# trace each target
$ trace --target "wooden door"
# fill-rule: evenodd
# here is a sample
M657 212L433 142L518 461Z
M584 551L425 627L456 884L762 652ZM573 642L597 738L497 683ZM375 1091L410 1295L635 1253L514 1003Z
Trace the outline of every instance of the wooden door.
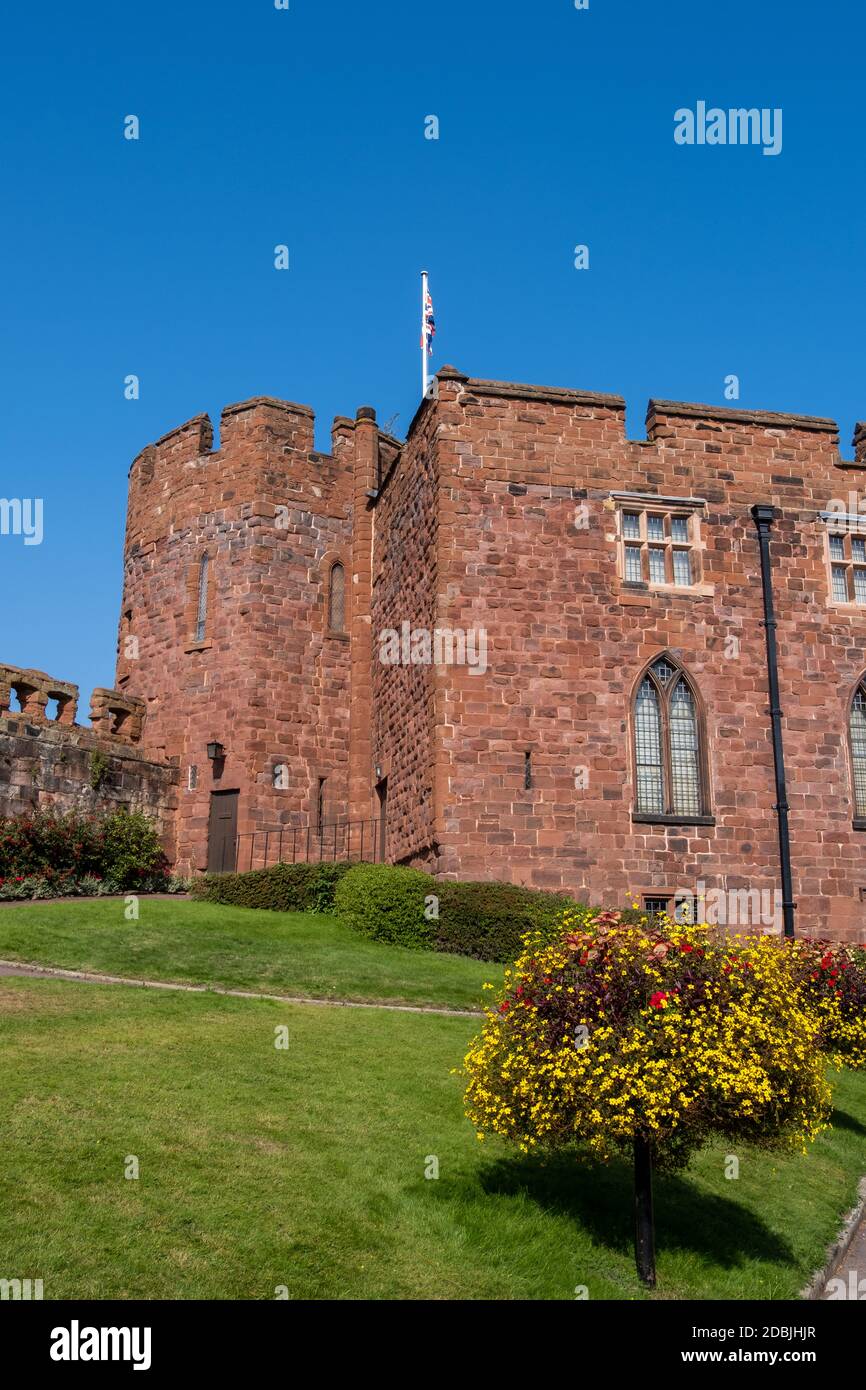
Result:
M239 792L234 791L211 792L208 845L208 872L217 873L234 872L236 867L236 854Z

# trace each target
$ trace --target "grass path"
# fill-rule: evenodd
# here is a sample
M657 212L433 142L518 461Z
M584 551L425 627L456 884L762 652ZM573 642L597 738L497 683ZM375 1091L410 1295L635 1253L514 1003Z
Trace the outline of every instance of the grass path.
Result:
M363 939L331 917L319 914L275 913L188 901L140 898L138 920L126 920L124 899L11 906L0 914L0 959L127 978L177 982L312 998L413 1005L436 1005L456 1009L478 1009L484 982L501 980L502 967L451 955L412 951Z
M180 983L173 981L156 981L69 970L53 967L10 962L0 959L0 977L55 979L90 984L118 985L129 987L197 993L211 993L235 998L264 999L275 1002L331 1008L376 1009L400 1012L441 1014L446 1016L481 1017L481 1010L458 1010L436 1005L414 1005L387 1003L376 1003L327 998L308 998L303 996L270 994L257 991L230 989L218 986Z
M591 1299L644 1299L632 1263L630 1174L626 1164L604 1168L567 1156L543 1167L497 1142L479 1144L462 1114L460 1077L454 1075L476 1024L470 1019L380 1010L320 1009L213 995L80 985L47 979L4 978L0 985L0 1115L0 1266L5 1277L43 1278L46 1298L273 1298L279 1285L298 1299L570 1299L585 1285ZM726 1181L724 1144L704 1151L685 1175L656 1182L659 1298L793 1298L804 1287L854 1198L866 1137L866 1077L847 1073L838 1080L836 1126L804 1156L769 1156L739 1147L740 1179ZM137 1181L123 1176L133 1155L140 1165ZM277 1027L287 1028L288 1048L274 1047ZM435 1157L440 1177L427 1179Z

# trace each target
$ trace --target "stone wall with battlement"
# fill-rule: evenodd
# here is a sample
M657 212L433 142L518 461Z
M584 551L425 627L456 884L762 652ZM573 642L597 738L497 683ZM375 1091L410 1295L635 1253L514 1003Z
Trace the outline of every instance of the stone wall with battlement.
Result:
M177 805L178 767L149 760L140 747L145 703L123 692L99 688L93 692L90 710L91 728L76 724L79 696L78 686L35 670L0 663L0 815L21 815L40 809L98 814L121 808L147 813L156 823L170 860L174 858L174 827Z

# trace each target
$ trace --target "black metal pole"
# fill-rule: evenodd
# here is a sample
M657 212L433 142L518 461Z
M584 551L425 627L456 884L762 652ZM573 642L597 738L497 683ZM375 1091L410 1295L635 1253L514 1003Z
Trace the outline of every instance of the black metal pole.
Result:
M773 505L757 504L750 509L758 531L760 554L769 697L774 760L777 816L782 887L784 933L785 937L793 937L795 904L793 898L788 811L782 730L777 661L776 624L774 613L771 564L769 546L770 529L777 514Z
M656 1281L654 1227L652 1185L652 1158L650 1141L645 1136L636 1135L634 1141L634 1199L635 1221L635 1256L638 1275L644 1284L654 1288Z

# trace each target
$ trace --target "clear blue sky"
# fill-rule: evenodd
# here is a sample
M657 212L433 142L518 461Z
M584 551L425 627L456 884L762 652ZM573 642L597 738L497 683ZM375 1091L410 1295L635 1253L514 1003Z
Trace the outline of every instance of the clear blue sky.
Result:
M282 12L269 0L46 3L6 7L0 50L0 497L43 497L45 537L40 547L0 535L0 658L92 686L112 684L128 464L143 445L194 414L260 393L295 399L316 408L318 446L328 448L331 417L369 403L402 434L419 402L418 270L428 267L438 326L433 368L450 361L469 374L619 392L628 399L630 435L640 438L649 395L724 403L724 377L739 375L742 405L828 415L840 420L846 452L855 420L866 416L864 281L866 230L864 22L855 0L716 0L595 0L582 12L570 0L294 1ZM674 110L697 104L783 108L783 152L772 158L753 147L679 147L673 142ZM575 244L590 245L590 271L573 269ZM273 269L275 244L290 246L291 270ZM123 139L125 115L140 117L140 141ZM124 400L126 374L140 376L141 399ZM424 117L439 116L440 140L424 139Z

